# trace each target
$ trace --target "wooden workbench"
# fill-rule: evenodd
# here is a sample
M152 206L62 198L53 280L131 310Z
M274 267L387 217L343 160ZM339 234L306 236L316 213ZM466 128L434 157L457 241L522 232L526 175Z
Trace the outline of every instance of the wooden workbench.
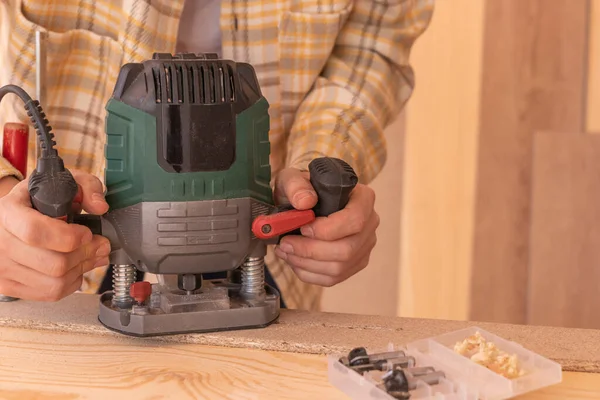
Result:
M76 294L60 302L51 304L26 302L0 303L0 399L160 399L164 398L183 399L346 399L345 395L329 384L325 354L346 352L353 347L362 346L373 349L384 347L390 342L400 344L473 325L465 322L410 319L318 313L284 310L278 322L266 329L141 339L123 336L107 330L97 322L97 296ZM600 399L600 331L477 323L481 327L563 364L564 383L521 397L525 399Z

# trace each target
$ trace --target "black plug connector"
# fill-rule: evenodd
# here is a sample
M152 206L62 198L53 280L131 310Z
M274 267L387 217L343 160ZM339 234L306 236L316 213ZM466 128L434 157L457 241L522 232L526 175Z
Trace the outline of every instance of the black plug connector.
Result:
M54 147L56 143L48 121L38 101L33 99L20 87L14 85L0 86L0 102L6 94L11 93L17 95L23 102L28 115L40 140L42 149L36 168L29 178L29 191L33 208L45 215L55 218L67 218L71 213L73 203L78 193L79 188L72 174L64 167L64 163Z
M43 214L53 218L67 218L72 211L73 202L77 194L79 188L72 174L65 168L62 160L55 156L39 158L37 167L30 176L29 183L29 192L33 208L37 210Z

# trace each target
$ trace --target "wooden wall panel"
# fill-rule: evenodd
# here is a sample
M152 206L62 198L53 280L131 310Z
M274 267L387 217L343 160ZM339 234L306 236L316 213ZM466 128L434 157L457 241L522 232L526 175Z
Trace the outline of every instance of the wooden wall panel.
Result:
M600 1L596 0L591 2L589 25L588 70L588 85L586 131L593 133L600 133Z
M580 133L540 133L535 136L533 157L532 190L532 205L528 309L527 323L537 325L600 329L600 136Z
M405 184L402 217L399 312L400 316L457 319L466 319L468 306L475 169L477 143L479 94L481 67L481 51L483 32L483 2L470 0L437 1L430 27L414 46L411 56L416 76L416 90L406 109L406 139Z
M529 233L531 177L531 154L534 131L545 130L580 132L584 129L584 86L586 66L588 0L488 0L486 4L483 71L478 162L478 169L470 318L476 320L521 323L526 323L526 300L528 284Z
M371 185L376 194L376 201L375 208L382 218L377 234L378 242L370 258L369 266L362 271L341 284L324 290L321 306L324 312L338 312L376 315L397 316L398 281L400 256L397 250L400 242L400 229L401 209L400 204L403 189L402 178L402 167L405 123L403 114L386 130L386 138L388 145L388 159L384 169Z

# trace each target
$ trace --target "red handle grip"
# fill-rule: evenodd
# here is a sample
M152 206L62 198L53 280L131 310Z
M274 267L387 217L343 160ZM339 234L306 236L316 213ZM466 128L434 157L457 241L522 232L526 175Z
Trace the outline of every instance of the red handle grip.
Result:
M27 171L28 146L29 138L29 129L28 125L19 123L8 123L4 126L3 135L2 156L10 162L25 178Z

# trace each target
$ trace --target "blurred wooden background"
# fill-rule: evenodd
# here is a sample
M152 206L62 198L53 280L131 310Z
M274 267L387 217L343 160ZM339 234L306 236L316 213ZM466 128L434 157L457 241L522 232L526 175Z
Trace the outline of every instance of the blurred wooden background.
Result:
M437 0L431 27L413 47L412 60L417 79L416 91L403 115L388 130L390 160L384 172L373 185L378 194L377 209L384 217L379 233L379 243L368 269L341 285L327 290L323 303L324 310L376 314L600 328L600 204L600 72L600 0Z

